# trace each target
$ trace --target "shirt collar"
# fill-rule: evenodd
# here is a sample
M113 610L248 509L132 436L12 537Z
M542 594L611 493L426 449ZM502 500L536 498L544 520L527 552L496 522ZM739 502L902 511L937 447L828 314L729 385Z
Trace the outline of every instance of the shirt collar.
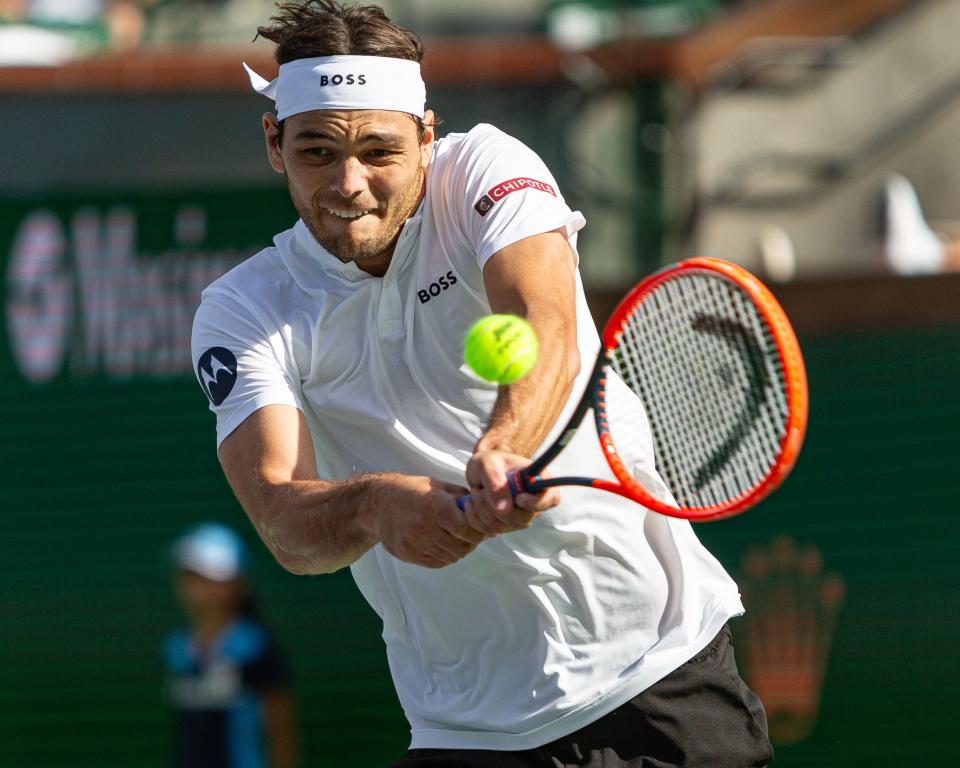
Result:
M359 282L372 277L362 270L353 262L344 262L331 253L317 241L301 218L294 227L295 248L301 254L307 257L309 262L318 266L323 272L350 282Z
M303 220L299 219L293 229L293 246L296 253L307 258L304 267L306 271L297 276L310 283L309 277L316 267L326 274L350 283L355 283L374 278L357 266L355 262L343 262L318 242ZM422 219L426 197L425 195L411 217L405 222L401 231L400 238L416 236ZM399 261L404 261L407 254L405 248L402 257L395 251L387 273L398 271L401 265Z

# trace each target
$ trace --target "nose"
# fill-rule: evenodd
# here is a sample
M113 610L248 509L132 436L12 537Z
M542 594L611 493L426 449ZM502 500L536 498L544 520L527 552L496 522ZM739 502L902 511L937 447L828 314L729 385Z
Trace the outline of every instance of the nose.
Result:
M366 189L366 177L363 164L357 158L347 157L337 167L331 182L331 190L343 198L352 198Z

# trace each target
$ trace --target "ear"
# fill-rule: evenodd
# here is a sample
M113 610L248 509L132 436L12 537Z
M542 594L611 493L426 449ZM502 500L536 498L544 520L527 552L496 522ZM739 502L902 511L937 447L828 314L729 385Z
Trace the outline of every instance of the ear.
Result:
M423 121L425 128L423 140L420 146L421 158L421 166L426 170L432 156L433 146L435 139L435 131L434 127L435 115L433 110L427 109L424 114Z
M278 173L285 174L285 168L282 156L280 140L280 130L278 121L276 117L273 113L268 112L263 115L262 122L268 158L271 167Z

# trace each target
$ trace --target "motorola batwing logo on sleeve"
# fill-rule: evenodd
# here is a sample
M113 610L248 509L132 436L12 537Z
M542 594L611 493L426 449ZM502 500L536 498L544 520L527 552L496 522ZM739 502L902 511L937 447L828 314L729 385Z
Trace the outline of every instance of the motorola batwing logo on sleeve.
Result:
M494 204L510 193L527 189L533 189L548 193L556 197L556 192L552 185L530 178L519 177L499 183L492 188L476 202L474 208L480 216L485 216L492 208Z
M231 391L237 379L237 359L231 351L222 347L213 347L204 352L201 356L198 363L198 376L205 392L213 405L218 406L224 401Z

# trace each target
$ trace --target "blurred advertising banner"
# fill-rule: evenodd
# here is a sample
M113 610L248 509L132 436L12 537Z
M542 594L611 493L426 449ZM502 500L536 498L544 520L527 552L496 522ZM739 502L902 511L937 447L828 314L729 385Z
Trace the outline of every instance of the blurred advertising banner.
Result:
M220 471L209 405L193 374L189 349L192 318L204 286L269 243L276 232L289 228L297 218L283 187L253 189L236 187L105 193L62 192L25 199L0 199L0 280L0 596L0 767L67 766L160 768L169 764L170 731L160 672L161 639L183 620L174 599L169 548L176 535L201 521L220 521L236 528L249 545L262 608L288 653L309 730L304 750L340 765L380 765L404 747L407 729L391 687L376 616L357 593L346 570L322 580L296 579L276 565L243 515Z
M5 336L11 365L24 380L40 385L58 378L167 378L190 373L189 341L192 318L203 288L230 268L270 243L271 234L289 227L296 217L283 190L100 195L60 195L27 201L0 202L0 251L3 255Z

